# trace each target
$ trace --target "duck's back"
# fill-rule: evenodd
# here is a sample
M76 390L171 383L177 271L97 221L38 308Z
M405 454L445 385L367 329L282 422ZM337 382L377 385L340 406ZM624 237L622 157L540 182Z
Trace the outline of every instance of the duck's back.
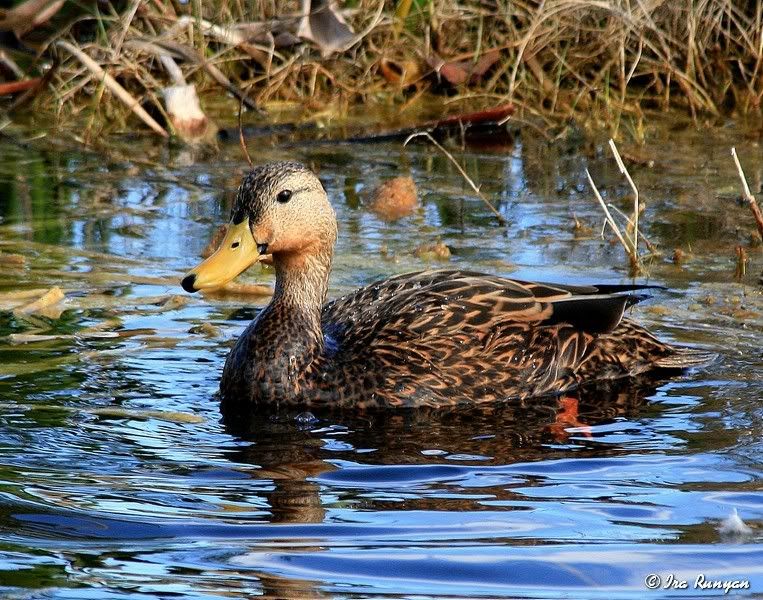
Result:
M438 270L403 275L375 283L325 305L321 321L326 340L326 356L308 376L320 376L323 383L330 381L336 391L336 403L373 406L436 406L558 393L589 380L615 378L644 371L677 354L675 348L661 342L634 323L622 319L624 308L642 298L634 292L641 286L564 286L518 281L463 271Z

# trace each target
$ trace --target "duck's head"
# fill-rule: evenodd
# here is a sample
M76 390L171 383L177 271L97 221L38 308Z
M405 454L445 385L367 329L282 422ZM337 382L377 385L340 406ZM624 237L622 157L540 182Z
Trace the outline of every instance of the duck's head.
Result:
M226 235L216 252L185 275L181 283L182 287L189 292L220 287L234 278L266 254L272 254L276 265L316 254L331 253L336 239L336 223L334 213L322 184L314 173L302 164L294 162L277 162L259 166L246 175L237 193Z

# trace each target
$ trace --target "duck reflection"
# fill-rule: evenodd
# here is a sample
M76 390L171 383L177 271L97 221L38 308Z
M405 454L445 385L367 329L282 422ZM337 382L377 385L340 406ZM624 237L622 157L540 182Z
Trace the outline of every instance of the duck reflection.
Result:
M227 431L252 443L235 451L232 460L259 466L258 477L273 480L273 489L264 495L270 506L272 524L328 524L327 512L337 504L336 491L322 489L326 474L340 469L336 461L342 459L365 465L410 466L442 465L458 455L457 464L502 465L570 456L603 456L621 453L627 450L616 443L598 441L593 427L638 415L659 386L657 380L633 379L602 386L584 388L566 396L498 404L487 407L470 406L446 411L430 410L386 411L350 414L338 412L315 415L316 420L306 422L305 415L287 414L254 417L247 422L233 421L225 423ZM292 598L325 598L319 585L310 581L276 575L267 568L258 566L261 549L253 545L246 574L256 576L262 585L265 597ZM405 508L410 510L471 511L484 509L475 498L416 494L416 498L405 497ZM371 505L374 510L401 510L400 500L350 492L348 498L356 510ZM499 500L524 500L510 486L499 485L479 490ZM326 549L318 541L299 544L299 552L321 552ZM401 492L391 480L389 493Z
M469 406L447 410L382 411L350 414L337 412L314 415L314 420L306 421L304 415L284 413L277 416L256 416L247 421L225 422L227 431L253 443L236 451L233 460L259 466L258 477L273 480L273 491L267 494L273 523L321 523L325 517L325 504L321 499L319 476L337 469L334 460L343 459L369 465L423 465L440 464L447 458L458 457L458 464L500 465L553 458L613 455L625 451L617 444L600 442L590 427L637 415L660 383L645 379L614 382L611 386L588 387L563 396L502 403L485 407ZM442 500L442 509L453 510L452 500ZM506 490L490 490L505 495Z

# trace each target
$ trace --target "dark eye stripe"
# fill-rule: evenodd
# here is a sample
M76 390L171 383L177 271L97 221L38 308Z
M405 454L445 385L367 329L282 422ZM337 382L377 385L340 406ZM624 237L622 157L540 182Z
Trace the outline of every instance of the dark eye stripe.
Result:
M287 189L283 190L278 193L276 198L278 202L282 203L286 203L287 202L291 199L292 195L292 191Z

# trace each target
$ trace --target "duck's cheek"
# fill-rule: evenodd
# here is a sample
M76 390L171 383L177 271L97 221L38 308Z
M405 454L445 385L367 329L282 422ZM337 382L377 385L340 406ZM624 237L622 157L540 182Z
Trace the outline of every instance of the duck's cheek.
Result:
M259 223L252 228L252 235L257 247L257 251L262 255L272 253L274 250L274 246L277 246L273 228L269 223Z

